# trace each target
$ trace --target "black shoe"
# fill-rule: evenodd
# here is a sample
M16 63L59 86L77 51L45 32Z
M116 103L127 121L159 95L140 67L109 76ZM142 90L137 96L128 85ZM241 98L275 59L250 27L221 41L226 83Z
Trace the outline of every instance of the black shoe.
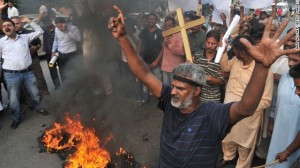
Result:
M13 129L16 129L22 121L22 119L21 119L17 121L13 121L11 125L9 126Z
M9 108L9 104L7 105L3 105L3 107L2 111L7 111Z
M0 111L0 117L2 115L8 110L9 106L10 105L3 105L3 109L1 110Z
M47 115L51 114L44 109L42 108L40 109L36 109L37 112L42 114L43 115Z
M34 106L32 104L28 104L29 111L30 110L34 110Z

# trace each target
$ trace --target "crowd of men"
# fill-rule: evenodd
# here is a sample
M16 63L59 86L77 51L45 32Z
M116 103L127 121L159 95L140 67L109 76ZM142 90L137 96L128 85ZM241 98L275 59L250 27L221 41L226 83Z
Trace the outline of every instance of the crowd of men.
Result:
M272 60L265 68L270 66L263 76L256 77L263 72L257 70L257 65L263 63L255 55L259 54L252 51L251 45L255 46L256 50L264 53L266 57L272 57L279 48L289 51L295 47L295 30L291 29L284 33L286 37L279 40L279 36L289 21L281 22L285 26L280 28L281 18L275 21L276 13L276 3L271 16L262 11L258 17L250 13L246 15L242 6L240 8L241 19L226 44L219 44L227 29L225 13L221 15L224 24L218 24L208 21L208 27L198 25L188 30L189 41L193 56L193 64L184 64L186 61L181 34L176 33L163 38L160 28L167 30L177 26L176 14L166 16L162 25L159 14L150 13L147 17L148 25L142 24L145 16L141 15L136 21L142 25L136 26L136 31L140 31L137 36L130 32L131 21L127 24L128 17L124 19L122 11L117 7L118 17L112 19L108 26L112 31L113 36L118 39L124 52L128 63L134 75L145 85L141 88L140 105L149 102L149 89L154 96L159 98L159 108L164 111L164 116L161 136L160 167L224 167L228 162L237 159L236 167L246 168L251 166L254 155L266 160L266 164L271 163L278 159L281 163L272 167L297 167L300 154L299 147L300 110L299 87L299 77L300 55L298 51L288 52L279 54L277 60ZM195 20L200 18L196 11L188 11L183 14L185 22ZM226 49L219 64L214 61L219 45L226 45ZM263 44L266 39L272 39L277 45L267 46ZM245 114L241 111L245 107L252 108L253 112ZM266 144L261 144L263 138L271 137L271 141ZM251 96L250 92L254 92L260 90L259 97ZM269 53L265 53L262 48L273 50ZM269 151L263 151L264 147L270 145ZM249 98L258 100L257 102L247 101ZM134 51L129 44L137 46ZM239 102L236 111L234 102ZM259 79L264 81L261 86ZM126 34L124 27L126 22ZM246 39L247 43L241 42ZM138 40L127 40L135 38Z
M7 4L4 0L0 0L0 6L2 27L1 28L1 52L2 82L4 87L8 94L8 104L3 107L1 102L1 113L10 110L12 121L11 128L16 129L23 120L22 115L29 106L29 110L34 110L44 115L50 114L44 107L42 99L49 97L50 93L41 67L38 51L42 47L49 66L50 75L54 85L55 90L62 87L62 83L67 83L72 76L68 74L77 67L77 71L84 69L85 73L92 76L97 80L96 85L100 84L100 88L104 90L96 94L101 94L103 91L106 96L112 94L112 84L106 70L107 62L103 53L116 53L121 54L120 50L111 52L110 48L117 44L114 40L108 33L109 31L103 23L107 23L108 19L104 19L101 12L99 17L84 5L84 1L78 0L68 9L73 8L73 13L66 13L65 7L57 6L51 1L43 1L39 9L39 15L32 20L27 17L16 12L10 15L10 10L14 6L10 0ZM96 18L101 21L97 22L92 22ZM72 67L72 61L78 64ZM100 64L94 62L102 59ZM104 38L109 36L110 39ZM101 58L97 56L103 55ZM92 67L96 65L102 66Z
M142 14L135 18L124 15L120 9L115 6L118 16L109 20L110 14L107 6L99 12L91 9L87 2L80 0L75 0L73 6L68 8L55 9L54 5L45 1L40 8L40 15L33 21L26 17L19 16L15 13L2 20L1 29L3 33L0 43L0 47L2 62L2 81L8 93L9 107L12 120L11 128L16 129L22 121L22 108L21 103L28 101L31 108L44 115L50 114L43 108L42 98L47 97L49 93L40 64L37 52L39 48L43 47L48 63L55 57L59 57L53 67L48 67L56 90L61 87L63 82L68 82L68 71L75 67L70 65L72 60L81 61L85 72L99 80L97 84L102 94L109 95L117 91L110 75L107 71L108 63L114 61L118 63L121 76L119 85L136 84L137 103L141 108L151 100L151 95L159 98L158 107L165 113L161 133L161 146L159 158L159 167L223 167L229 162L237 158L236 168L249 168L255 155L266 160L266 164L278 159L281 163L274 166L286 168L295 165L300 155L299 145L300 115L300 52L295 49L295 30L283 31L289 21L274 21L276 14L276 5L273 6L273 12L270 17L264 12L260 12L260 16L256 16L251 13L245 14L244 7L240 6L240 14L241 18L225 45L221 43L223 37L227 29L226 16L232 20L234 9L229 17L221 13L223 24L213 23L210 18L207 24L198 25L188 29L188 36L193 58L192 63L186 60L183 41L180 33L175 33L169 36L163 37L162 32L178 25L176 13L172 13L162 19L161 13ZM203 16L201 11L185 11L184 16L185 22L196 20ZM215 62L218 46L227 46L219 64ZM3 12L7 5L12 9L12 5L0 0L0 11ZM22 26L27 22L34 31L29 31ZM261 139L271 137L271 141L263 145ZM59 11L67 17L56 17ZM283 38L278 39L282 32L287 35ZM99 2L94 8L106 5ZM268 151L263 151L265 145L270 146ZM39 37L43 34L43 46ZM107 32L112 31L113 37Z

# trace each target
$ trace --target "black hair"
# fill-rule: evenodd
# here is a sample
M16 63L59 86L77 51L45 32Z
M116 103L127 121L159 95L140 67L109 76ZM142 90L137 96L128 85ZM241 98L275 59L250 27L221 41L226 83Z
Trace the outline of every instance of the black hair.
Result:
M300 78L300 63L297 64L290 69L289 72L290 76L294 78Z
M267 15L267 12L265 11L261 11L260 15L264 14Z
M194 20L200 19L202 17L195 15L193 15L191 19Z
M215 23L214 29L217 30L223 29L223 25L218 23L216 25Z
M251 24L248 22L243 22L246 24L242 24L242 25L240 28L241 30L242 26L244 26L247 28L247 29L243 31L243 34L247 33L250 34L251 32ZM247 24L248 23L250 24Z
M245 52L249 54L246 47L240 42L240 39L243 38L247 39L253 46L254 42L252 38L248 36L244 35L239 35L237 36L233 39L232 44L231 42L232 48L238 49L237 50Z
M143 15L139 18L144 19L148 19L148 14L144 14L146 15Z
M154 16L158 22L158 18L157 15L153 13L149 13L147 16L147 18L148 20L150 16Z
M206 25L205 27L202 23L200 26L201 29L207 31Z
M186 18L190 18L193 22L193 20L196 20L202 17L196 15L196 11L186 11L186 13L185 11L183 15L185 19Z
M55 24L62 23L66 23L66 22L65 18L61 17L57 17L56 19L55 17Z
M173 24L176 25L176 20L174 18L170 16L166 16L164 22L168 21L168 20L172 21Z
M249 22L251 26L253 26L258 23L259 23L259 20L257 18L253 17Z
M256 43L260 41L262 37L264 32L265 26L263 23L258 22L252 26L251 27L250 33L249 33L252 38Z
M186 12L185 11L183 15L185 19L186 18L190 18L192 21L190 14Z
M225 35L226 32L225 29L221 28L222 29L218 29L218 30L220 34L221 36L221 34Z
M219 43L221 37L219 31L217 30L213 30L209 31L206 35L206 39L210 38L211 37L215 38Z
M3 20L2 22L2 26L4 22L8 22L12 23L12 24L15 28L15 23L10 19L6 19L8 20Z

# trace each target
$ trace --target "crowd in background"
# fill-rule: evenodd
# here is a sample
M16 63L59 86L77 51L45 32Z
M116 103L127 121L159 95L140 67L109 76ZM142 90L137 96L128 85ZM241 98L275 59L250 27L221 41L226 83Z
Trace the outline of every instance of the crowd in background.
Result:
M39 10L40 16L36 21L44 30L42 42L37 39L29 44L32 61L31 67L37 79L37 86L42 97L46 97L50 94L42 71L39 62L37 51L42 47L48 62L54 57L58 57L57 63L52 67L48 67L56 90L61 88L63 83L68 82L68 71L75 67L71 65L72 60L80 61L87 76L91 76L95 82L94 89L98 94L103 94L108 96L112 94L131 94L137 97L137 105L142 106L151 101L151 94L146 86L141 83L131 74L125 57L117 43L108 33L107 24L110 14L110 7L103 8L98 12L97 7L113 5L97 3L92 10L91 5L82 0L75 0L71 7L58 7L48 1L44 1ZM224 103L240 100L252 74L255 62L240 43L238 39L245 38L254 45L258 43L262 36L268 18L272 16L277 18L271 26L271 39L282 21L282 11L273 6L273 13L269 14L259 9L245 9L242 5L237 12L233 4L230 16L221 13L222 24L212 22L210 12L202 10L201 0L196 11L184 11L184 18L185 22L193 21L203 17L207 18L207 22L187 30L190 45L193 58L192 62L202 67L206 74L206 84L203 88L201 98L202 102L212 101ZM298 134L300 127L300 98L294 94L294 86L291 78L287 73L290 68L300 63L300 53L280 57L272 66L265 87L264 93L259 105L253 116L244 119L233 127L222 143L222 152L219 158L219 167L225 166L228 162L233 160L237 157L237 167L250 167L254 156L264 159L269 163L275 160L279 152L286 151L289 160L279 166L286 168L295 165L300 155L300 150L291 152L286 149ZM165 85L172 85L172 72L175 66L187 61L185 55L183 41L180 32L164 37L162 32L178 26L178 19L175 12L164 11L159 7L152 13L142 13L136 16L127 13L125 21L128 37L134 45L135 49L156 77L160 79ZM226 44L221 44L222 38L227 30L226 17L232 19L235 13L240 14L241 18ZM7 3L8 8L2 9L2 19L11 19L17 25L20 20L18 11L11 2ZM227 45L220 63L214 61L219 45ZM286 49L295 47L295 36L281 46ZM28 93L24 90L19 99L30 106ZM32 32L25 32L25 28L21 26L16 30L18 34L26 34ZM112 69L120 75L117 81L114 73L110 73L108 69ZM14 106L10 97L10 104L1 111L6 110ZM126 91L126 86L133 86L131 92ZM56 72L59 65L60 72ZM6 82L2 81L6 87ZM290 14L286 17L291 18Z

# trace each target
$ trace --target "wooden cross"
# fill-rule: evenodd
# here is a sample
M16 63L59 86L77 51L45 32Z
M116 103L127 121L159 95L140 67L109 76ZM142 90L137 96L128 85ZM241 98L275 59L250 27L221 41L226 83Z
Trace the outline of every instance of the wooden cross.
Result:
M205 19L206 18L202 17L199 19L186 23L184 21L183 10L180 8L179 8L176 10L179 24L179 26L177 26L168 30L163 32L163 37L165 37L173 34L179 32L181 32L182 37L185 51L186 57L189 62L193 62L192 60L192 56L189 41L187 31L187 29L194 27L201 24L205 23Z

